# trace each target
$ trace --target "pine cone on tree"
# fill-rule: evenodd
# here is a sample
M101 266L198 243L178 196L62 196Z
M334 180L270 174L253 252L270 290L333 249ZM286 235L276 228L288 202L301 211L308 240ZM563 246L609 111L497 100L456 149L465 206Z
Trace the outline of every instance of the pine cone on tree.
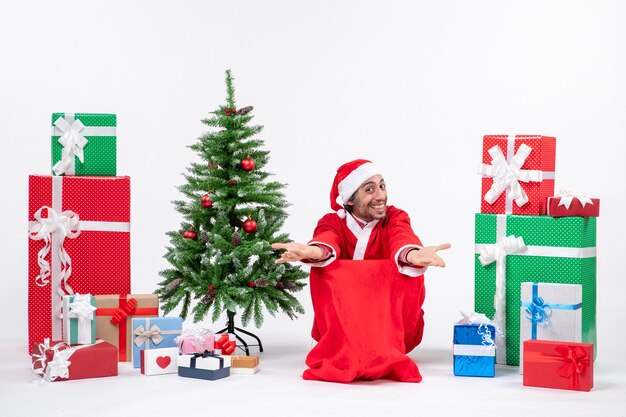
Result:
M181 284L182 283L182 279L181 278L177 278L173 280L165 286L165 291L168 293L175 291Z
M297 284L296 284L292 281L288 280L284 280L286 281L283 281L283 288L286 290L292 290L297 288Z
M232 235L233 242L233 246L239 246L239 245L241 242L241 236L236 230Z
M266 288L269 284L269 282L264 278L258 278L258 279L254 281L255 286L259 288Z
M209 242L209 238L208 234L204 231L202 231L200 235L203 243L206 244Z
M240 115L244 115L252 111L253 110L253 106L247 106L238 110L238 114Z
M206 295L204 295L200 301L203 303L207 304L213 302L217 295L217 290L214 288L210 288Z

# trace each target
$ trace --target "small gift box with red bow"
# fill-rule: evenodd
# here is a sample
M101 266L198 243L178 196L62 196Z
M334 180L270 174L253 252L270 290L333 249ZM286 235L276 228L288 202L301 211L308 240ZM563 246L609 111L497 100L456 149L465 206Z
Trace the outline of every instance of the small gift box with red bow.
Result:
M523 355L524 365L523 386L530 386L581 391L590 391L593 386L593 344L556 341L534 340L528 340L523 343L524 357Z
M86 345L70 346L64 342L58 341L51 342L47 338L43 343L33 345L32 350L32 368L35 374L40 376L47 382L113 376L118 375L117 347L99 339L95 344Z
M199 328L201 329L187 329L179 336L175 338L175 341L181 354L201 353L205 351L213 351L215 348L215 335L210 329Z
M171 347L177 347L175 340L176 336L180 335L182 331L182 318L178 317L158 317L154 318L133 318L132 322L133 352L133 368L140 368L140 353L142 350L155 349L159 349Z
M179 353L177 348L163 348L159 349L140 350L140 365L141 373L147 376L177 373L177 364Z
M187 355L180 355L178 358L178 375L182 377L196 378L200 379L213 380L221 379L230 376L230 368L231 364L230 357L211 352L206 351L203 353L198 353Z
M547 198L547 214L552 217L569 217L573 216L586 217L599 217L599 212L600 200L596 198L591 198L587 197L583 194L573 191L563 190L558 193L557 196Z
M96 295L96 337L103 339L119 348L119 361L123 362L132 360L132 319L142 317L158 317L159 312L158 308L159 302L157 295L153 294L117 294L113 295Z
M89 294L82 295L78 294L64 296L63 301L63 341L68 344L72 345L79 344L93 344L96 340L96 324L95 315L96 307L95 298Z
M235 352L236 348L236 336L231 333L225 333L215 337L215 343L214 352L224 355L231 355Z

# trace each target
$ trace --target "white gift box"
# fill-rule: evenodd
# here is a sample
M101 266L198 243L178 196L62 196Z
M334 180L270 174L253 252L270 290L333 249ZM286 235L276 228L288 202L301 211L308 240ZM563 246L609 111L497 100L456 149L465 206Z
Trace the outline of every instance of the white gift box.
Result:
M140 351L140 363L141 373L145 375L153 375L172 374L177 373L179 352L178 347L169 347L171 348L166 348L143 350Z
M538 283L524 282L521 285L520 330L520 374L523 374L523 340L546 340L576 342L581 342L582 332L582 285L572 284Z

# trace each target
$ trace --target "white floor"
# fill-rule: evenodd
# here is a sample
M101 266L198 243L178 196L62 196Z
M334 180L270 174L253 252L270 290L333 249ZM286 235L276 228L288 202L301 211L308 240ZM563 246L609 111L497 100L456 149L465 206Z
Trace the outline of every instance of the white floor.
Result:
M626 416L626 364L596 361L594 389L588 393L523 387L516 367L498 367L496 378L461 378L452 376L450 351L417 349L409 355L418 362L424 379L422 383L414 384L383 381L343 384L305 381L300 378L309 345L273 345L271 340L265 340L265 351L261 355L261 371L253 376L235 375L221 381L208 381L183 378L173 375L146 377L126 363L120 365L118 377L43 384L32 382L28 359L20 345L4 339L0 344L0 407L3 416L126 416L149 417L170 415L181 416L228 417L249 415L296 416L354 415L365 416L425 416L438 415L477 416L499 415L516 416Z

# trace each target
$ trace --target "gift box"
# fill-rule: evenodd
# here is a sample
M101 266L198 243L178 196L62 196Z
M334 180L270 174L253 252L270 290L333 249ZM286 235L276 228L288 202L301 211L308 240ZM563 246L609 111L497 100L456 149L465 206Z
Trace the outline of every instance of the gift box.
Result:
M582 391L590 391L593 386L593 367L594 345L586 343L578 343L558 341L528 340L523 343L524 357L524 365L523 386L530 386L571 390Z
M102 294L125 294L130 292L130 179L126 177L75 177L29 176L29 267L28 302L29 346L49 337L53 340L63 340L61 315L62 296L76 293L97 295Z
M218 336L216 335L214 346L214 350L218 353L224 355L230 355L235 352L236 348L236 338L235 334L229 333L223 333Z
M479 323L481 324L455 324L453 336L453 367L455 376L495 377L495 340L496 332L495 327L491 324Z
M230 360L230 374L245 374L249 375L254 374L258 372L259 366L259 356L233 355L235 356L229 356Z
M177 364L179 353L177 346L176 348L167 348L144 350L140 350L140 365L141 373L147 376L177 373L178 368Z
M140 368L140 354L141 350L169 348L170 347L177 347L175 340L176 336L180 335L182 331L182 318L178 317L159 317L153 318L148 317L144 318L132 318L133 356L133 368Z
M182 355L178 356L178 376L185 377L212 380L221 379L230 376L230 358L226 356L222 356L216 353L207 352L202 353L198 353L190 355Z
M493 317L496 325L503 331L505 337L497 339L497 363L519 365L520 329L521 282L576 284L582 285L582 327L581 342L596 343L596 218L569 217L557 218L545 216L528 216L476 214L475 277L475 309L484 312L489 318Z
M114 376L118 375L117 347L99 339L95 344L86 345L70 346L60 341L51 342L47 339L42 343L32 345L32 351L33 371L37 374L42 376L44 380L50 382L68 380Z
M521 343L526 340L551 340L580 342L582 333L582 286L569 284L531 283L524 281L521 285L520 332L520 339ZM523 373L523 349L520 345L520 373Z
M52 140L52 170L54 175L103 176L116 176L116 114L60 113L53 113L51 130Z
M590 198L574 193L562 192L556 196L547 198L547 215L554 217L578 216L583 217L599 217L600 200L596 198Z
M215 335L210 329L187 329L182 332L180 336L176 337L175 340L181 354L203 353L206 350L211 351L215 350Z
M99 295L95 297L97 309L96 312L96 333L97 337L105 340L119 348L119 361L123 362L132 360L132 319L142 317L158 317L159 312L158 308L159 304L158 296L154 294L122 294L118 295Z
M486 135L483 139L483 162L478 171L482 176L481 213L533 215L546 214L546 198L554 195L554 182L556 138L552 137L533 135Z
M76 294L74 295L67 295L63 297L63 341L68 344L72 345L77 344L93 344L96 340L95 309L96 311L95 298L89 294Z

